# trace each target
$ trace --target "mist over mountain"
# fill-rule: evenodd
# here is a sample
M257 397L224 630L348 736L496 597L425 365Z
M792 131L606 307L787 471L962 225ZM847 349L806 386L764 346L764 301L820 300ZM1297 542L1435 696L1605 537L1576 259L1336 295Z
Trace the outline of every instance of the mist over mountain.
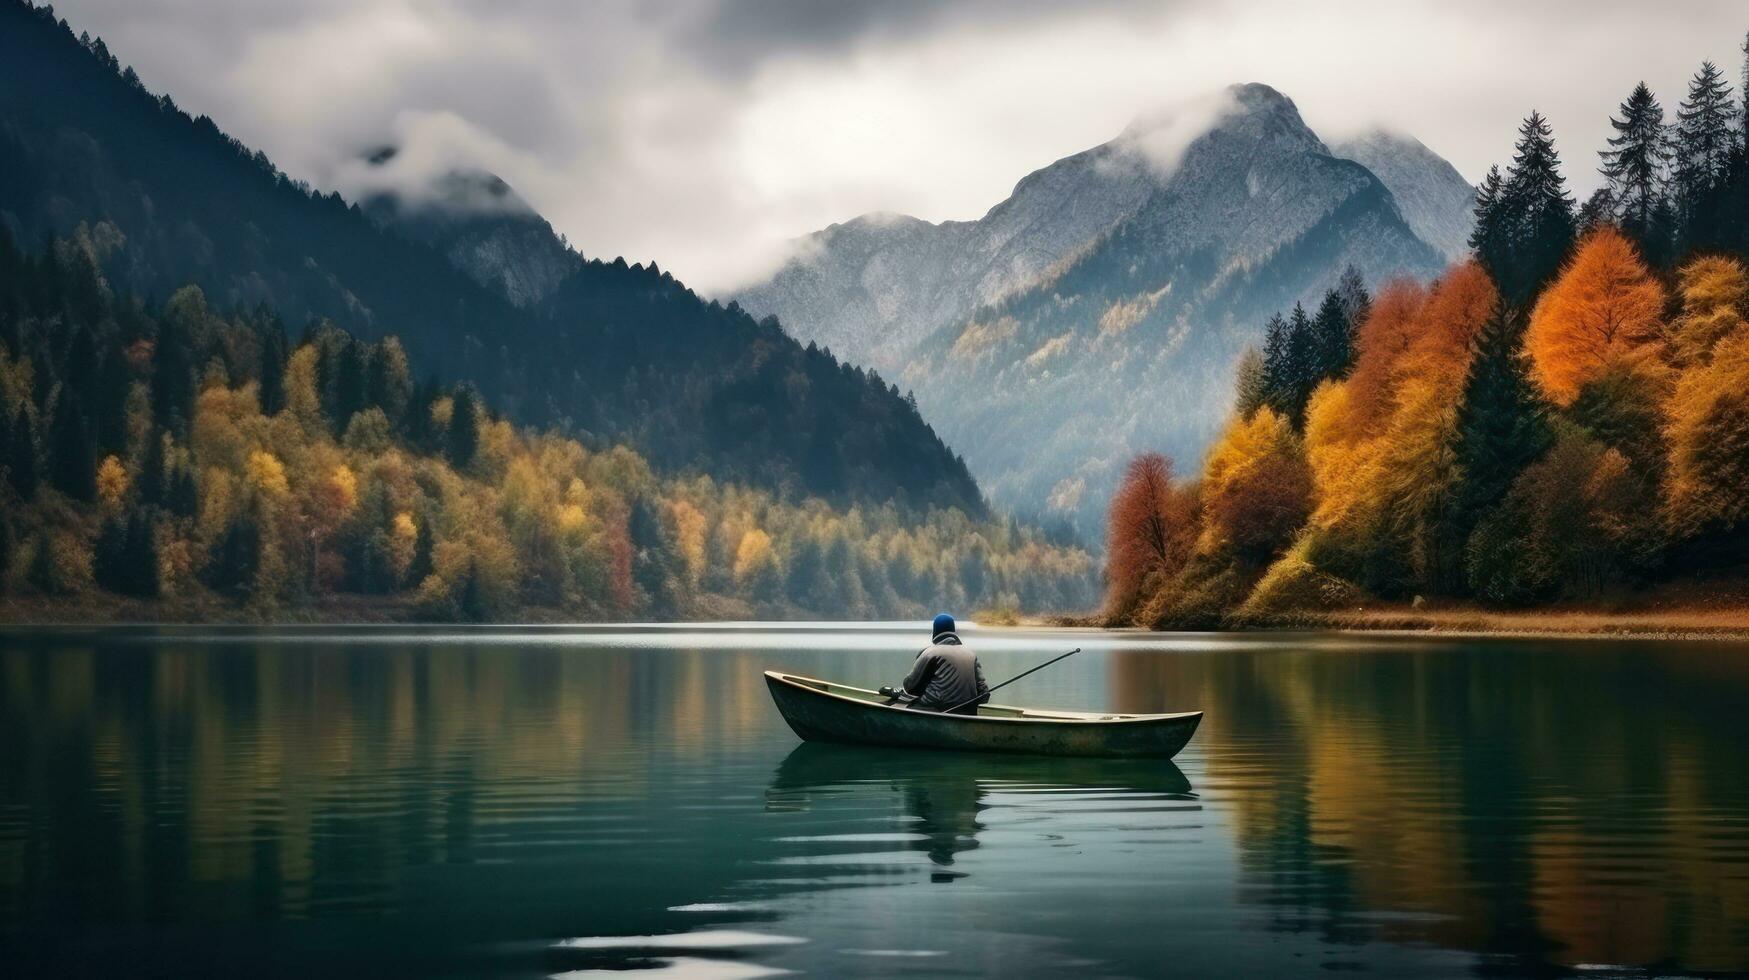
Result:
M736 298L756 314L774 313L794 335L899 376L995 500L1031 515L1068 517L1087 533L1097 527L1118 469L1138 451L1158 449L1188 461L1197 458L1227 413L1234 363L1271 313L1302 301L1313 303L1351 264L1374 286L1396 276L1430 277L1440 269L1467 222L1470 192L1449 165L1410 139L1377 139L1331 149L1305 124L1292 100L1264 84L1235 85L1218 97L1138 120L1111 142L1053 163L1021 180L1011 196L978 221L934 224L896 215L865 216L806 237L787 266ZM1349 155L1363 155L1391 175L1389 181Z
M1367 167L1391 191L1407 224L1417 235L1453 261L1469 253L1467 242L1472 225L1476 190L1453 166L1412 136L1376 129L1332 144L1334 154Z
M296 331L313 319L328 319L363 339L399 334L419 375L471 381L519 423L557 425L598 445L629 440L657 466L837 501L959 507L981 514L984 502L966 469L897 390L881 378L796 342L775 324L701 298L659 268L578 258L501 180L469 172L444 179L427 199L370 201L368 209L287 178L268 158L228 136L210 119L187 116L168 95L153 95L99 40L79 37L50 11L16 0L0 0L0 219L15 240L30 246L86 226L105 228L105 274L118 294L162 299L188 283L198 284L217 309L266 307Z

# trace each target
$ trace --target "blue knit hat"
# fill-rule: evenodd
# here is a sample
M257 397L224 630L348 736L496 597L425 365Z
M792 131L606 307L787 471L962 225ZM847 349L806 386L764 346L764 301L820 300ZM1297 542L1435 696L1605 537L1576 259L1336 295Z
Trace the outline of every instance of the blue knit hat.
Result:
M938 636L944 633L954 632L956 627L954 618L949 614L944 612L937 615L933 621L932 636Z

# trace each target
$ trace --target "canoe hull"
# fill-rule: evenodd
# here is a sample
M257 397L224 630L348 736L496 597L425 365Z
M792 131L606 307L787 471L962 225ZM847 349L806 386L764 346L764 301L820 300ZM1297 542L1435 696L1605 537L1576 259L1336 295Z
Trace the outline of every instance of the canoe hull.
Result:
M1025 709L995 709L1002 714L971 716L951 715L892 706L834 692L856 690L769 671L765 676L776 706L794 732L804 740L893 747L1060 756L1171 758L1186 745L1200 723L1202 712L1161 715L1107 716L1052 712L1029 718Z

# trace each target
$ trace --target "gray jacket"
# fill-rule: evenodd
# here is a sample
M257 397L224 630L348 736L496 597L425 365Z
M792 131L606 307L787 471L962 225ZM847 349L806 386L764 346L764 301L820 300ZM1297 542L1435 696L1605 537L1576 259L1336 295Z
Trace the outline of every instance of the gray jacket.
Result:
M932 644L919 654L912 669L903 682L903 691L917 699L915 706L923 709L943 711L973 699L986 696L989 690L975 654L953 633L944 633L937 636Z

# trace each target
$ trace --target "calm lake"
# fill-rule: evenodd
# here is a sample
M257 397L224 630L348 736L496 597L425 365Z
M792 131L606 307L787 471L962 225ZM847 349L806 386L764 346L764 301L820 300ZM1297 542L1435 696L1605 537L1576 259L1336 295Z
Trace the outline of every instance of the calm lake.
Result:
M1356 970L1376 975L1715 974L1749 969L1749 646L1702 642L1494 642L1314 635L1163 636L967 630L994 683L1078 644L1087 651L1001 692L999 702L1127 712L1205 709L1203 727L1175 763L976 756L801 745L774 710L759 671L772 666L870 687L899 680L923 639L917 627L830 625L714 628L0 631L0 972L6 975L503 976L666 975L735 978L798 971L819 975L1247 975Z

